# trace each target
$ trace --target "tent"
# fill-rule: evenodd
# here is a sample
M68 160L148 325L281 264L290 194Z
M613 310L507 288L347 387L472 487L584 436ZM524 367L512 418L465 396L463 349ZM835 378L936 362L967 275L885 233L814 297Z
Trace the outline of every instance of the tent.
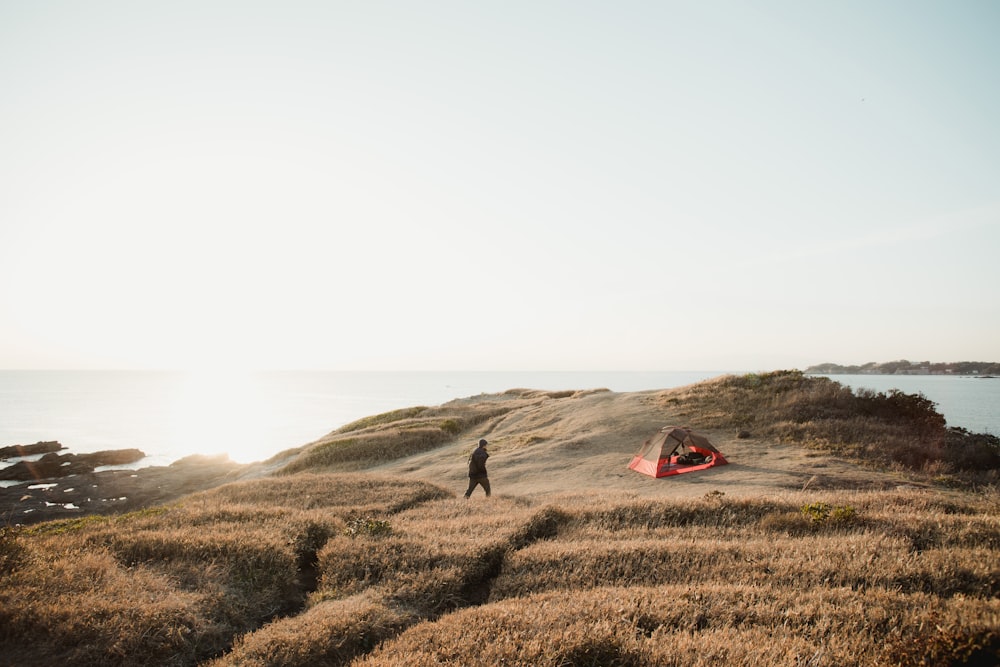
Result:
M703 436L697 434L688 429L674 426L666 426L645 441L629 465L629 469L657 478L701 470L728 463L724 456Z

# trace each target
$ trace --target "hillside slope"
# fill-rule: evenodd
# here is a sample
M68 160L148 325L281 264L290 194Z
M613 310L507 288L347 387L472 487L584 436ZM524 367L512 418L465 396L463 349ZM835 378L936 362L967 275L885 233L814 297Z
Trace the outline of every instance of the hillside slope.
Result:
M480 437L490 441L489 475L496 493L543 496L568 492L615 491L646 497L695 497L715 488L737 496L798 489L885 489L913 481L889 460L879 461L879 453L895 447L916 451L943 438L944 422L927 402L916 417L890 404L888 414L858 416L856 403L862 400L835 382L791 372L752 377L753 386L743 386L745 379L728 376L678 389L623 393L600 389L552 392L523 389L459 399L434 407L417 407L374 416L344 427L301 449L283 469L284 473L322 470L344 472L363 470L412 477L463 491L467 480L467 458ZM698 473L657 480L633 472L626 467L644 440L666 425L686 426L710 438L731 464ZM880 465L858 465L861 458ZM891 396L874 404L891 403Z
M646 497L655 496L669 497L700 496L714 489L741 496L805 487L842 488L886 488L900 483L900 476L868 470L828 454L758 437L738 438L736 430L702 428L698 421L666 400L673 392L658 391L618 393L604 391L552 397L544 394L442 447L375 467L379 473L410 476L463 490L467 480L466 461L479 436L490 440L490 479L496 494L541 496L570 492L624 492ZM730 465L667 479L654 479L634 472L626 467L644 440L666 425L687 426L708 437L726 457ZM458 406L481 398L453 402ZM487 399L503 402L503 395Z

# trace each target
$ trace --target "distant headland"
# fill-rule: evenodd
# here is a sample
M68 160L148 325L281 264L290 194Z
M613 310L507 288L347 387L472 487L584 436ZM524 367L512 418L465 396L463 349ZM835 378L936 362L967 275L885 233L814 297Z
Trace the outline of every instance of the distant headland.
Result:
M871 362L861 365L850 365L846 366L832 363L824 363L808 367L804 372L811 374L861 374L884 375L942 375L983 376L1000 376L1000 362L975 362L971 361L934 363L927 361L913 362L906 360L898 360L884 363Z

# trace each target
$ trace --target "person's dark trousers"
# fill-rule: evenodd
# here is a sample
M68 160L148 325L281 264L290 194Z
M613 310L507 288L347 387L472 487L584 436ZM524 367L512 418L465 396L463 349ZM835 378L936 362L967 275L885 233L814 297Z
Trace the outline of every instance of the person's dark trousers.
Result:
M489 497L491 493L490 483L488 477L474 477L470 479L468 489L465 494L465 498L469 498L473 492L477 485L481 485L483 488L487 497Z

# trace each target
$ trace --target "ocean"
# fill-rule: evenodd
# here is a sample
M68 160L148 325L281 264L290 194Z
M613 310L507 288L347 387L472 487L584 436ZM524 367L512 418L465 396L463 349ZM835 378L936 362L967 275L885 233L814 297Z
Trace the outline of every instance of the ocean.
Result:
M420 405L433 406L455 399L519 387L550 390L606 388L618 392L673 388L721 375L727 371L651 372L336 372L199 373L127 371L0 371L0 446L57 440L75 453L138 447L148 456L133 466L165 465L192 454L225 455L238 462L262 461L285 449L302 446L353 420L395 409ZM880 391L897 388L908 393L921 392L936 404L951 426L961 426L972 431L1000 434L1000 379L936 376L836 376L830 378L852 387L866 387Z

